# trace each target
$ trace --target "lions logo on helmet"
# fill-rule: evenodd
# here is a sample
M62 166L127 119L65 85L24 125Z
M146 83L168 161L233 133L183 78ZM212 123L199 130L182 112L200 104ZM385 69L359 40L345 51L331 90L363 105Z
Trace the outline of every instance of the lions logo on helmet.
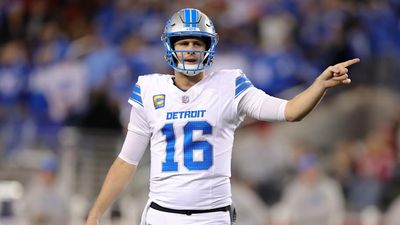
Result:
M161 39L166 49L165 58L168 65L188 76L194 76L205 70L212 64L218 39L218 35L215 31L214 25L207 15L196 9L186 8L188 9L183 9L173 15L168 21L165 26ZM178 51L174 49L174 43L177 37L200 37L206 42L206 51L194 51L196 52L203 53L197 64L198 65L186 65L178 60L177 54L182 54L189 51Z

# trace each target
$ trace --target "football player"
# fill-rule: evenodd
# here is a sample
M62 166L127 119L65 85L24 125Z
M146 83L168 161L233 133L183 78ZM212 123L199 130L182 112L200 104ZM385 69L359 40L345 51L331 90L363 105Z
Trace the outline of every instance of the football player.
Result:
M121 151L111 167L98 197L88 217L86 225L98 224L103 214L129 182L146 148L150 142L151 160L151 167L149 200L142 216L142 224L161 225L199 225L214 224L227 225L233 223L233 213L230 178L231 174L231 158L234 132L246 115L259 120L272 121L299 121L312 111L321 99L328 88L350 83L347 67L360 61L354 59L331 66L321 73L310 87L289 101L273 97L256 88L240 69L226 70L206 74L206 69L212 64L218 39L213 23L205 14L196 9L187 8L175 13L166 24L161 38L166 50L165 55L166 63L175 70L173 75L155 74L140 76L137 83L134 87L129 102L132 106L127 135Z

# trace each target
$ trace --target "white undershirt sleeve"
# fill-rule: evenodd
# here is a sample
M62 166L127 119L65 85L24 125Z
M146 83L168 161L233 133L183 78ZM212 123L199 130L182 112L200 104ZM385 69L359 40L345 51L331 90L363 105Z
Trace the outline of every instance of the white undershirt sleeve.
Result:
M238 105L239 113L244 113L249 116L253 118L258 120L269 121L286 121L285 116L285 111L286 105L288 101L286 100L271 96L267 94L261 90L254 87L251 87L240 100Z
M144 117L144 114L142 106L134 104L131 111L130 120L126 137L120 153L118 157L129 163L137 166L144 153L149 143L151 134L149 126Z

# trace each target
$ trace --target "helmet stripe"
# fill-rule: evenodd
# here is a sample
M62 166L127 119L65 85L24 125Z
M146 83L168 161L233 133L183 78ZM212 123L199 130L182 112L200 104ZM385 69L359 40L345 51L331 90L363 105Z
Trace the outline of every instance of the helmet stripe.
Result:
M192 27L198 27L198 22L197 24L198 18L198 11L194 9L191 10L192 15L191 19L192 25Z
M184 11L184 27L190 27L190 18L191 20L190 14L190 10L186 9Z

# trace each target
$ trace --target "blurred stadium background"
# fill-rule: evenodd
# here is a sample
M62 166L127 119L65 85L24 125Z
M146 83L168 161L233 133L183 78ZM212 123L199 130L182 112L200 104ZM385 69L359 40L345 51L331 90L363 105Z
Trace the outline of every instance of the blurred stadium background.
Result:
M290 98L309 85L326 66L355 57L361 58L361 63L349 69L353 83L349 86L329 91L321 104L302 122L293 124L246 121L237 133L233 155L233 196L239 212L238 225L379 225L400 225L400 164L399 160L400 136L400 0L205 0L199 1L171 0L1 0L0 5L0 224L54 224L81 225L98 192L107 170L122 145L130 109L127 99L138 75L157 72L171 73L163 59L163 47L160 41L160 33L168 17L181 8L194 7L203 11L213 19L220 37L215 62L211 70L223 68L241 68L255 85L270 94L284 98ZM106 215L103 224L138 224L142 208L146 202L149 156L146 154L133 181L121 198Z

